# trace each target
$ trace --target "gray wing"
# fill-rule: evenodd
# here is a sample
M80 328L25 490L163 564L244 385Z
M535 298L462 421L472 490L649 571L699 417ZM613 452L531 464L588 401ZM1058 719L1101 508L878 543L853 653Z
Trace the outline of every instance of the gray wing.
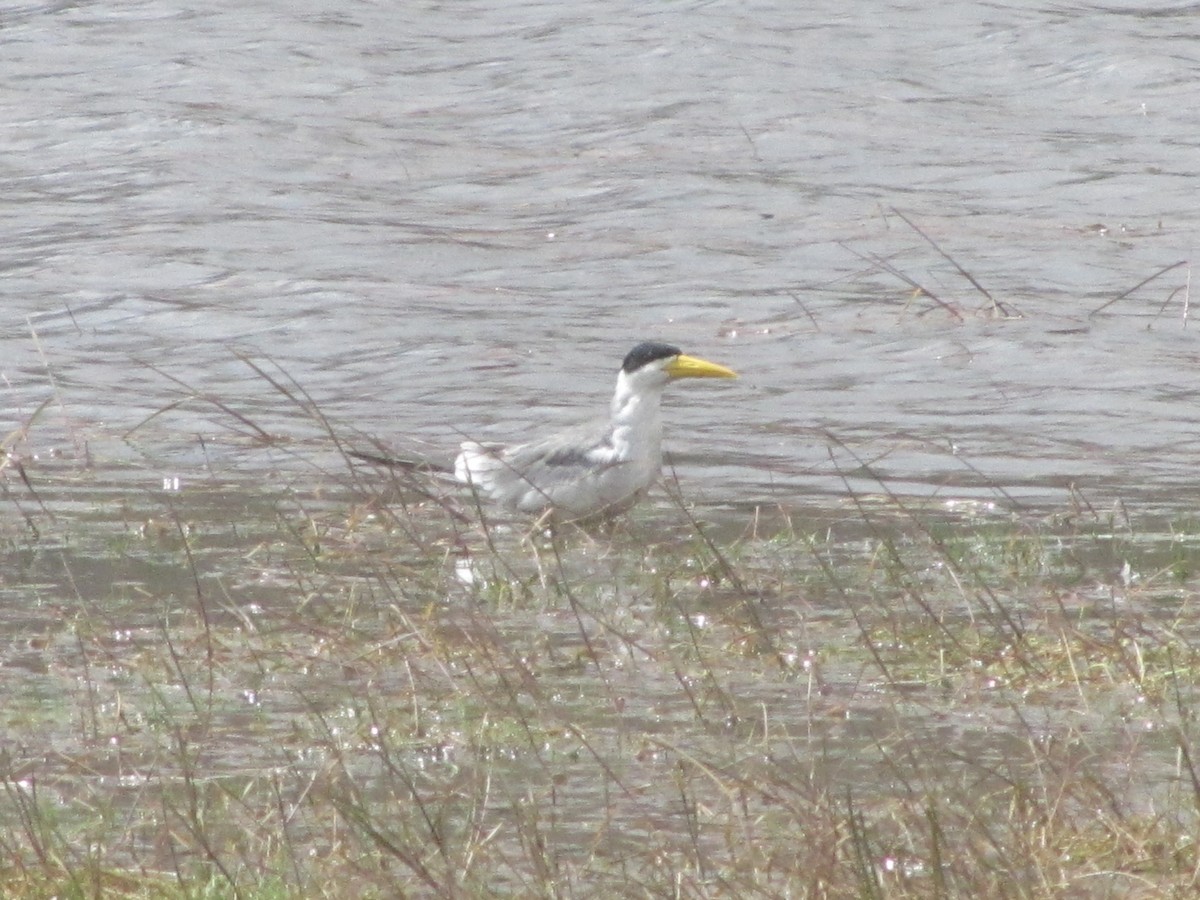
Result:
M576 518L617 510L632 502L657 476L657 461L620 459L609 421L601 421L575 427L532 442L506 448L469 442L464 443L456 464L456 476L500 504L525 512L535 512L549 508Z
M573 481L621 464L615 457L611 428L607 419L577 426L536 441L508 448L500 454L500 460L516 474L539 487L549 491L555 485Z

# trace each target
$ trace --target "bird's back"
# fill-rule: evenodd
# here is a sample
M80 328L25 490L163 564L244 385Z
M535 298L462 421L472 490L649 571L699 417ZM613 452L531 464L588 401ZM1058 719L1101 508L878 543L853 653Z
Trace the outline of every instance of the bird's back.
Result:
M508 447L470 442L463 443L454 469L458 480L472 485L479 493L504 506L521 512L534 513L552 509L558 519L577 519L616 513L631 505L657 479L661 466L661 453L657 452L642 458L628 458L614 445L611 423L599 422L577 427L534 442Z

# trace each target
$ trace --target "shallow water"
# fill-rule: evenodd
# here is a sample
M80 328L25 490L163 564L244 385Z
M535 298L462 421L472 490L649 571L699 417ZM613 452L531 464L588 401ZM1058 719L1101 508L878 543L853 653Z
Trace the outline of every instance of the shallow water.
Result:
M732 800L720 781L755 786L739 807L780 840L797 841L811 824L787 825L794 804L851 791L857 804L887 806L919 786L947 805L1013 784L1041 784L1040 757L1079 762L1064 778L1112 784L1122 810L1172 809L1180 790L1174 714L1193 705L1194 591L1160 574L1174 564L1196 570L1197 542L1162 534L1134 557L1158 587L1126 592L1115 574L1136 536L1038 534L1053 569L1030 583L1004 575L960 591L920 532L939 521L882 508L843 515L813 508L801 521L806 530L824 514L832 539L750 540L724 548L748 590L710 564L694 535L662 511L642 510L608 536L571 535L555 544L520 541L519 530L496 528L486 545L478 529L426 510L410 520L371 516L365 492L349 483L310 477L279 491L235 480L141 493L63 462L30 470L46 510L10 482L9 510L21 504L40 531L0 528L0 690L5 699L2 822L13 821L18 791L37 784L40 801L73 826L104 812L120 829L97 827L94 839L109 864L171 872L186 841L163 826L194 787L203 795L210 836L277 834L276 806L286 808L288 838L304 848L327 840L325 799L352 778L362 802L390 826L415 811L405 785L452 823L486 820L513 849L525 808L552 818L547 850L564 865L583 865L596 853L637 860L649 841L693 840L720 859L726 829L711 823L690 834L689 801L720 811ZM1007 626L988 615L988 598L1041 642L1051 629L1038 625L1058 603L1068 632L1094 636L1100 652L1080 641L1082 687L1051 670L1020 681L1020 666L989 649L936 678L941 625L1003 645ZM1110 631L1145 649L1151 691L1170 639L1180 655L1176 686L1166 702L1122 672L1112 685L1096 674L1123 661ZM980 528L979 551L960 577L1013 566L1004 548L1023 534L1005 521L992 536ZM888 575L880 533L914 564L896 567L925 594L921 602ZM257 810L255 824L239 832L243 806ZM522 870L518 855L505 861L499 879ZM474 580L455 578L456 561L473 566ZM237 797L234 814L221 813L220 797Z
M740 370L739 383L681 385L668 396L668 428L686 494L700 504L804 504L856 490L972 497L1058 507L1071 483L1100 504L1121 496L1153 507L1191 508L1194 333L1184 317L1189 268L1175 269L1092 317L1092 312L1193 250L1198 221L1193 189L1200 158L1191 101L1196 53L1187 6L891 4L867 16L835 4L601 3L583 13L544 3L404 6L178 7L156 0L116 4L30 3L7 12L2 182L9 214L0 222L2 434L23 423L47 396L60 399L67 423L35 433L36 449L127 430L180 397L180 387L149 366L220 398L271 431L287 430L288 404L233 352L276 360L330 417L402 448L446 459L463 435L503 439L603 409L616 363L634 340L653 334ZM127 452L184 479L197 477L230 425L218 409L193 402L138 429ZM890 208L902 210L1018 318L988 316L991 304ZM269 474L279 461L235 446L222 461ZM962 311L961 317L912 292L887 264Z

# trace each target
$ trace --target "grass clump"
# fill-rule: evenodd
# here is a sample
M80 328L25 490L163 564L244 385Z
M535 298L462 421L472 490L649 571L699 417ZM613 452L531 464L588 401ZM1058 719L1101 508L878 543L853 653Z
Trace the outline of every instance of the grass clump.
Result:
M1200 779L1196 769L1197 656L1195 546L1187 526L1123 528L1078 514L1039 524L994 515L968 520L888 501L755 519L755 531L705 525L683 508L650 508L603 532L524 533L520 525L487 521L401 476L385 490L334 460L308 480L257 492L232 478L114 505L102 471L82 480L67 467L0 473L24 516L0 551L14 576L0 586L0 688L7 699L0 725L0 893L17 897L673 896L908 897L1190 896L1197 888Z

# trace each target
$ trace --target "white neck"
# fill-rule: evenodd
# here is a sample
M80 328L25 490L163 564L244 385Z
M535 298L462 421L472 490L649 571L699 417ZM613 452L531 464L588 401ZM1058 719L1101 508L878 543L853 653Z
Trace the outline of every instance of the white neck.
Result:
M644 457L651 456L655 459L661 459L661 397L665 384L648 383L643 379L634 387L633 380L622 371L619 375L611 406L612 442L619 458Z

